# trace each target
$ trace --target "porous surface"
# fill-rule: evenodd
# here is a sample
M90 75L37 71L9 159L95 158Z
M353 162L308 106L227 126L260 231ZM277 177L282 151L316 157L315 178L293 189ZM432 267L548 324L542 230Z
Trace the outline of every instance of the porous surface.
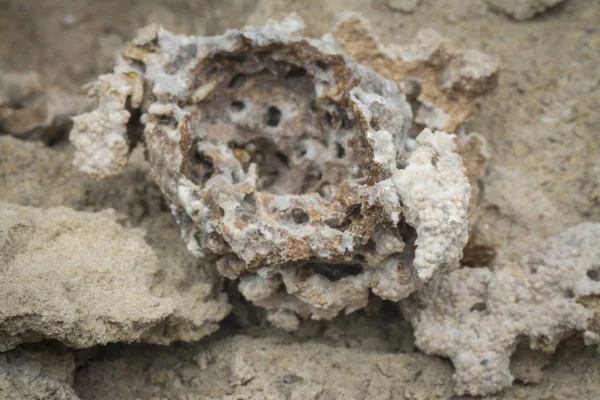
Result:
M0 133L7 133L24 139L50 141L67 132L71 126L70 117L83 112L88 107L84 96L67 94L56 88L50 88L45 86L39 74L34 72L22 73L7 73L0 71Z
M487 2L492 9L492 10L499 11L508 15L517 20L525 20L530 19L539 14L562 3L566 2L568 0L487 0Z
M450 358L456 369L454 376L457 394L485 395L497 392L510 385L514 379L509 370L510 358L521 336L529 339L531 348L553 352L560 341L575 332L583 332L588 329L593 313L576 300L580 297L600 294L598 271L600 263L600 224L583 223L547 240L523 259L520 265L512 264L492 270L485 268L463 268L436 277L412 298L403 303L404 309L415 329L416 345L428 354L439 354Z
M467 238L466 213L470 188L450 135L425 129L409 147L406 138L412 119L409 105L393 83L352 62L327 36L319 40L300 37L302 21L292 15L279 22L272 21L259 29L250 28L205 38L176 36L154 25L143 29L124 51L114 73L101 76L88 87L97 109L76 118L71 140L77 149L74 162L82 171L96 177L112 176L124 168L129 147L137 140L136 120L127 120L136 111L144 128L143 135L154 179L171 203L189 250L206 260L215 260L220 273L229 278L240 278L240 290L246 298L269 309L271 322L291 330L297 325L296 317L331 318L341 311L351 312L366 305L369 289L384 299L398 300L405 297L440 269L457 262Z
M384 46L372 32L367 20L358 15L350 13L344 15L332 31L334 37L348 54L355 58L357 62L371 68L384 77L398 82L406 95L418 103L415 116L415 123L434 129L440 129L450 132L455 132L471 113L477 98L494 88L497 84L499 65L495 59L479 51L458 49L454 44L431 29L421 30L413 43L406 45L392 44Z
M5 1L0 17L0 64L5 71L39 71L45 79L79 95L81 86L113 67L115 51L142 26L155 21L174 32L203 36L217 34L228 28L243 26L247 22L261 24L270 17L297 10L306 22L308 35L321 35L329 30L339 11L357 10L369 17L375 32L386 43L406 43L420 30L429 26L460 47L479 49L502 60L498 89L481 99L465 126L467 132L478 131L487 139L490 156L489 172L483 179L482 203L472 223L478 238L495 246L499 260L517 260L542 240L582 221L600 221L600 176L598 128L600 121L600 92L597 88L600 63L600 45L597 28L600 10L596 1L571 0L532 20L519 22L491 10L483 0L450 0L424 1L410 14L391 12L385 1L343 0L303 0L231 0L192 2L186 0L76 1L49 0L45 1ZM207 383L204 369L191 374L187 363L174 363L167 371L175 379L164 382L148 378L134 379L144 373L143 365L134 371L132 359L143 355L154 358L157 366L181 351L178 345L161 348L123 345L114 352L92 360L90 364L113 363L121 366L117 373L107 367L111 380L80 365L77 376L87 375L76 387L81 396L91 396L99 390L114 390L114 399L153 398L137 394L152 387L156 398L197 398L201 388L231 377L228 367ZM543 371L540 383L523 384L518 380L525 376L511 366L511 372L516 378L513 387L485 399L600 399L600 359L595 346L584 347L579 340L561 344ZM124 175L101 183L90 200L96 208L123 206L123 212L135 212L136 221L146 219L144 169L132 169L131 159ZM417 392L398 390L393 398L429 399L440 384L449 388L438 397L445 400L452 398L451 363L439 357L428 356L424 359L441 366L417 382ZM343 337L323 345L323 349L354 342L362 349L375 342L362 332L332 326L326 321L302 321L300 333L307 323L328 325L319 336L342 331ZM41 181L40 191L49 190L59 175L45 174L41 161L24 168L21 185L31 187ZM238 330L243 347L260 349L258 342L273 332L253 327ZM379 367L353 377L332 382L332 390L382 377ZM395 320L376 316L360 325L383 334L393 327ZM283 358L292 342L299 348L314 346L302 337L291 337L276 350ZM49 169L64 154L64 146L54 146L43 153ZM270 358L263 364L248 360L266 387L273 375L262 375L270 366ZM414 351L409 347L400 349L385 347L401 340L388 337L376 351L395 354ZM232 393L239 393L241 398L261 398L260 388L248 395L245 385L226 387ZM384 384L400 381L397 377L405 372L418 378L420 369L407 367L391 377L383 376ZM340 363L340 367L360 365L366 361L355 353ZM11 197L20 186L12 186L9 193L0 181L0 192ZM320 352L328 358L345 350L336 348L334 354L324 349ZM58 188L51 193L54 202L59 198ZM292 362L296 376L300 363ZM232 355L219 346L219 353ZM0 151L3 156L10 162L10 155ZM30 154L33 161L40 152ZM518 346L513 358L521 351Z
M76 367L73 354L63 349L42 348L38 350L17 349L10 352L0 354L0 399L39 400L80 400L72 387Z

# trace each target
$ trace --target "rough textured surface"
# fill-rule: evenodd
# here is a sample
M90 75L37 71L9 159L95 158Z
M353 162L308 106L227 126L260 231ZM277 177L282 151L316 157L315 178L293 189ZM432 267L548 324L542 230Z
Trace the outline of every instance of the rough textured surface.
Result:
M171 299L175 304L172 314L141 338L145 342L164 344L168 344L174 341L196 341L217 330L222 319L226 317L230 310L226 294L222 292L223 280L218 273L214 264L205 264L188 252L179 235L179 230L171 215L164 213L147 220L144 225L147 231L146 240L158 257L159 265L159 270L152 279L151 292L158 297Z
M144 241L142 230L126 230L117 223L115 213L107 211L99 214L83 213L64 208L54 208L46 210L24 207L2 202L0 226L1 248L0 266L3 278L0 282L0 330L2 338L0 349L7 350L24 341L37 341L47 338L56 339L70 346L83 347L114 341L135 341L146 331L156 325L173 311L174 303L169 299L162 299L151 294L149 287L159 264L152 250Z
M0 133L7 133L22 138L48 142L68 132L72 124L69 118L82 112L88 107L84 96L68 94L56 88L49 88L45 87L39 74L33 72L27 73L4 73L0 70Z
M498 11L502 12L518 20L525 20L530 19L539 14L566 1L567 0L487 0L487 2L492 9Z
M404 93L418 103L415 115L416 123L434 129L440 129L450 132L455 132L460 124L464 122L471 113L477 97L497 86L498 64L492 57L474 50L460 50L433 30L423 30L418 33L415 42L409 45L392 45L384 46L372 32L367 21L358 15L348 14L333 28L332 34L345 51L356 59L358 63L368 66L381 75L399 83Z
M415 329L416 344L425 352L450 357L455 367L456 392L460 394L483 395L497 392L512 384L513 378L509 370L510 357L521 336L528 337L532 348L553 352L561 340L575 332L587 330L593 313L577 302L578 297L600 294L598 271L600 263L600 224L585 223L569 229L549 239L523 259L521 265L509 265L493 270L482 268L456 270L435 278L411 299L404 302L404 308ZM594 333L586 332L586 340L594 340Z
M247 21L260 25L270 17L297 10L306 22L307 34L319 36L328 31L338 12L354 10L368 16L376 33L384 43L406 43L425 27L430 27L462 48L479 49L500 59L502 68L497 90L477 101L471 117L465 124L465 132L479 132L487 139L490 156L489 172L483 179L482 204L472 219L477 239L495 247L500 261L517 260L545 238L586 220L600 222L599 187L600 124L598 78L600 74L600 43L597 29L600 13L597 1L571 0L530 21L517 22L501 13L491 11L483 0L446 0L424 1L410 14L391 12L386 0L304 0L235 0L201 1L177 0L33 1L3 0L0 16L0 64L5 71L37 71L52 85L57 85L73 94L81 94L80 86L113 68L115 52L142 26L155 22L174 32L203 36L218 34L228 28L243 26ZM600 359L595 347L576 342L560 345L538 383L521 384L519 373L510 366L516 380L514 385L490 399L600 399ZM135 214L136 225L142 222L154 209L156 197L145 203L145 169L132 165L139 154L135 151L123 176L100 183L86 208L122 207L119 211ZM52 170L59 158L70 155L68 149L61 145L29 154L32 163L10 174L24 176L20 186L33 188L37 182L53 197L47 201L71 200L50 187L59 175L45 174L43 162ZM332 338L324 347L354 343L362 349L377 343L379 352L407 352L413 349L392 347L400 338L387 338L378 342L361 331L330 327L330 321L302 321L299 332L314 324L316 338L326 334ZM127 367L131 359L122 352L117 352L95 362L121 361L123 373L112 375L112 380L88 379L90 390L83 381L77 390L86 394L103 385L120 386L128 394L136 382L143 392L151 380L135 380ZM186 381L186 364L178 364L168 371L178 371L173 386L156 382L156 400L174 397L174 385L184 382L177 390L178 397L195 399L198 389L195 377ZM453 368L447 361L436 357L426 359L446 367L420 381L415 398L428 399L440 380L448 386L444 400L451 398ZM359 321L364 329L384 334L395 325L388 315ZM259 341L246 336L265 337L271 332L252 327L239 330L249 348ZM153 347L148 351L157 358L156 364L178 350L176 345L161 350ZM354 378L365 381L380 378L380 371L375 369ZM267 376L260 374L270 366L249 361L256 372L269 384ZM0 191L5 196L14 196L21 187L13 185L8 193L0 181ZM306 341L302 336L288 339L301 348ZM224 369L215 379L229 380L230 372ZM359 364L363 360L354 353L347 363ZM139 346L131 350L131 357L139 357ZM348 379L331 385L348 386ZM288 346L280 346L277 350L284 355ZM10 164L10 153L0 152ZM243 393L244 385L230 389ZM130 395L123 395L116 398L137 398ZM394 385L395 377L385 378ZM520 354L520 345L513 358ZM342 319L351 319L356 313Z
M75 370L75 362L73 354L62 348L45 346L34 350L19 349L6 353L0 354L0 399L37 400L80 400L72 387Z
M410 145L407 133L411 123L410 109L396 85L355 64L336 48L329 36L319 40L300 37L302 21L292 16L278 22L272 21L260 29L248 28L214 37L199 38L174 35L155 26L145 27L124 51L114 73L102 76L89 87L98 109L76 118L71 140L77 149L74 162L82 171L97 177L114 175L125 166L127 148L137 133L126 129L127 119L138 106L153 177L169 200L190 250L197 256L216 261L220 273L230 279L241 277L240 290L246 298L269 309L271 322L291 330L297 326L296 316L330 319L342 310L350 312L366 305L370 289L380 297L396 301L407 296L438 269L456 263L467 240L466 221L469 187L450 135L425 129ZM109 152L105 158L89 156Z
M100 179L110 177L121 173L128 161L130 150L133 146L127 132L127 124L130 118L130 112L125 109L126 101L131 97L131 104L139 108L139 94L135 99L133 95L134 86L139 92L142 82L136 72L117 75L110 83L100 80L89 85L89 98L93 105L95 110L73 118L74 126L70 135L70 140L77 148L74 161L81 171L92 177Z
M46 210L24 207L2 202L0 226L0 269L4 278L0 282L0 331L2 338L0 349L7 350L22 342L55 339L75 348L117 341L139 341L167 344L174 340L196 340L217 329L217 324L229 311L225 296L220 291L220 278L215 276L214 267L203 267L184 253L175 228L164 223L156 222L157 233L149 240L157 247L158 259L151 247L145 243L143 230L122 228L117 222L114 210L96 214L77 212L64 208L54 208Z

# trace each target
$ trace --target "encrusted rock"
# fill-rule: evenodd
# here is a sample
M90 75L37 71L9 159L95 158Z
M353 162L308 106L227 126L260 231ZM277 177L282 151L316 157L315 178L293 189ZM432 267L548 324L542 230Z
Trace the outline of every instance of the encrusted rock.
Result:
M124 51L114 73L101 76L89 89L98 109L76 118L72 138L77 150L75 165L94 177L112 176L124 169L130 147L139 139L138 121L144 125L143 137L154 178L170 202L190 251L206 260L215 260L220 273L231 279L240 278L240 290L247 298L270 309L269 319L291 330L297 325L296 317L331 318L342 310L349 312L365 306L370 290L380 297L396 301L406 297L438 269L457 263L467 239L466 211L470 189L451 135L425 129L414 142L407 134L412 121L410 107L396 84L355 63L339 49L330 36L312 40L299 35L303 21L293 16L257 29L231 30L221 36L201 38L174 35L156 26L145 27Z
M458 49L450 42L431 29L421 30L418 34L414 43L407 45L392 44L385 47L372 32L367 21L356 14L347 13L332 30L332 34L346 52L360 64L370 67L382 76L398 82L407 96L419 102L415 118L417 123L433 129L440 129L450 132L456 132L458 127L471 113L477 98L496 86L498 75L498 62L491 57L478 51Z
M146 331L156 325L171 313L174 305L172 300L151 295L149 287L158 264L152 249L144 242L142 230L128 230L117 224L115 212L91 213L76 212L67 208L37 209L2 202L0 212L0 267L3 277L0 281L0 352L24 342L55 339L74 347L84 347L115 341L135 341Z
M502 12L518 20L525 20L533 18L536 15L567 1L568 0L487 0L487 2L492 9Z
M196 340L217 329L217 323L229 312L226 300L219 287L220 279L209 270L183 255L176 230L166 224L159 224L151 239L152 244L159 240L170 245L165 249L156 243L159 259L145 241L142 229L127 229L117 223L117 214L113 211L98 213L76 212L66 208L39 209L0 202L0 326L0 351L5 351L23 342L54 339L74 347L84 347L118 341L139 341L167 344L175 340Z
M70 117L84 111L87 106L84 96L71 95L54 88L47 88L38 74L33 72L25 73L0 73L0 133L7 133L22 138L36 140L42 140L48 142L66 132L70 129L71 125Z
M404 310L414 327L417 346L429 354L437 354L449 357L455 365L456 392L460 394L485 395L497 392L510 385L513 380L509 367L510 358L521 337L529 338L531 348L552 352L561 340L577 331L583 331L585 337L593 338L594 332L588 331L593 313L577 301L581 298L600 295L600 283L598 279L600 260L600 224L583 223L549 239L523 259L521 265L509 265L493 270L485 268L465 268L438 275L429 282L413 297L403 302Z

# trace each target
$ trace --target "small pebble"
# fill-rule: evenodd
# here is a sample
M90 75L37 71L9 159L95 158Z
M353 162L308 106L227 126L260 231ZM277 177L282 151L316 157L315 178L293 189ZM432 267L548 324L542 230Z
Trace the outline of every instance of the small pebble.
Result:
M521 389L517 389L516 391L515 389L514 396L518 399L523 399L527 398L527 394Z
M70 14L68 14L63 17L62 22L62 26L66 28L71 28L75 27L78 23L79 22L79 18L74 15Z

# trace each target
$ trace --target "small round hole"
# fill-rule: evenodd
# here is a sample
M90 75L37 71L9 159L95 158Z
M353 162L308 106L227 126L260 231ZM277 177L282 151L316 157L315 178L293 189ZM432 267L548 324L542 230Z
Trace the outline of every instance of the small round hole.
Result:
M309 215L303 210L299 208L294 208L291 213L292 217L296 223L301 224L308 222L310 219Z
M232 111L236 112L240 112L244 110L245 106L244 102L240 101L234 101L231 103L231 107Z
M286 78L291 79L296 78L300 78L304 77L308 74L307 73L306 69L299 67L292 67L286 75Z
M281 152L276 152L275 155L279 161L287 167L289 168L289 157L285 154Z
M346 153L344 148L340 143L336 143L336 152L337 158L344 158Z
M271 106L267 109L267 112L265 116L265 125L272 127L276 127L279 125L281 118L281 112L277 107Z
M329 69L330 65L326 62L322 60L317 60L316 63L317 67L324 71L326 71Z
M587 276L593 281L597 281L596 282L600 281L600 269L592 269L587 272Z
M483 302L479 302L472 306L470 310L472 312L476 311L481 312L486 311L487 307L485 303Z

